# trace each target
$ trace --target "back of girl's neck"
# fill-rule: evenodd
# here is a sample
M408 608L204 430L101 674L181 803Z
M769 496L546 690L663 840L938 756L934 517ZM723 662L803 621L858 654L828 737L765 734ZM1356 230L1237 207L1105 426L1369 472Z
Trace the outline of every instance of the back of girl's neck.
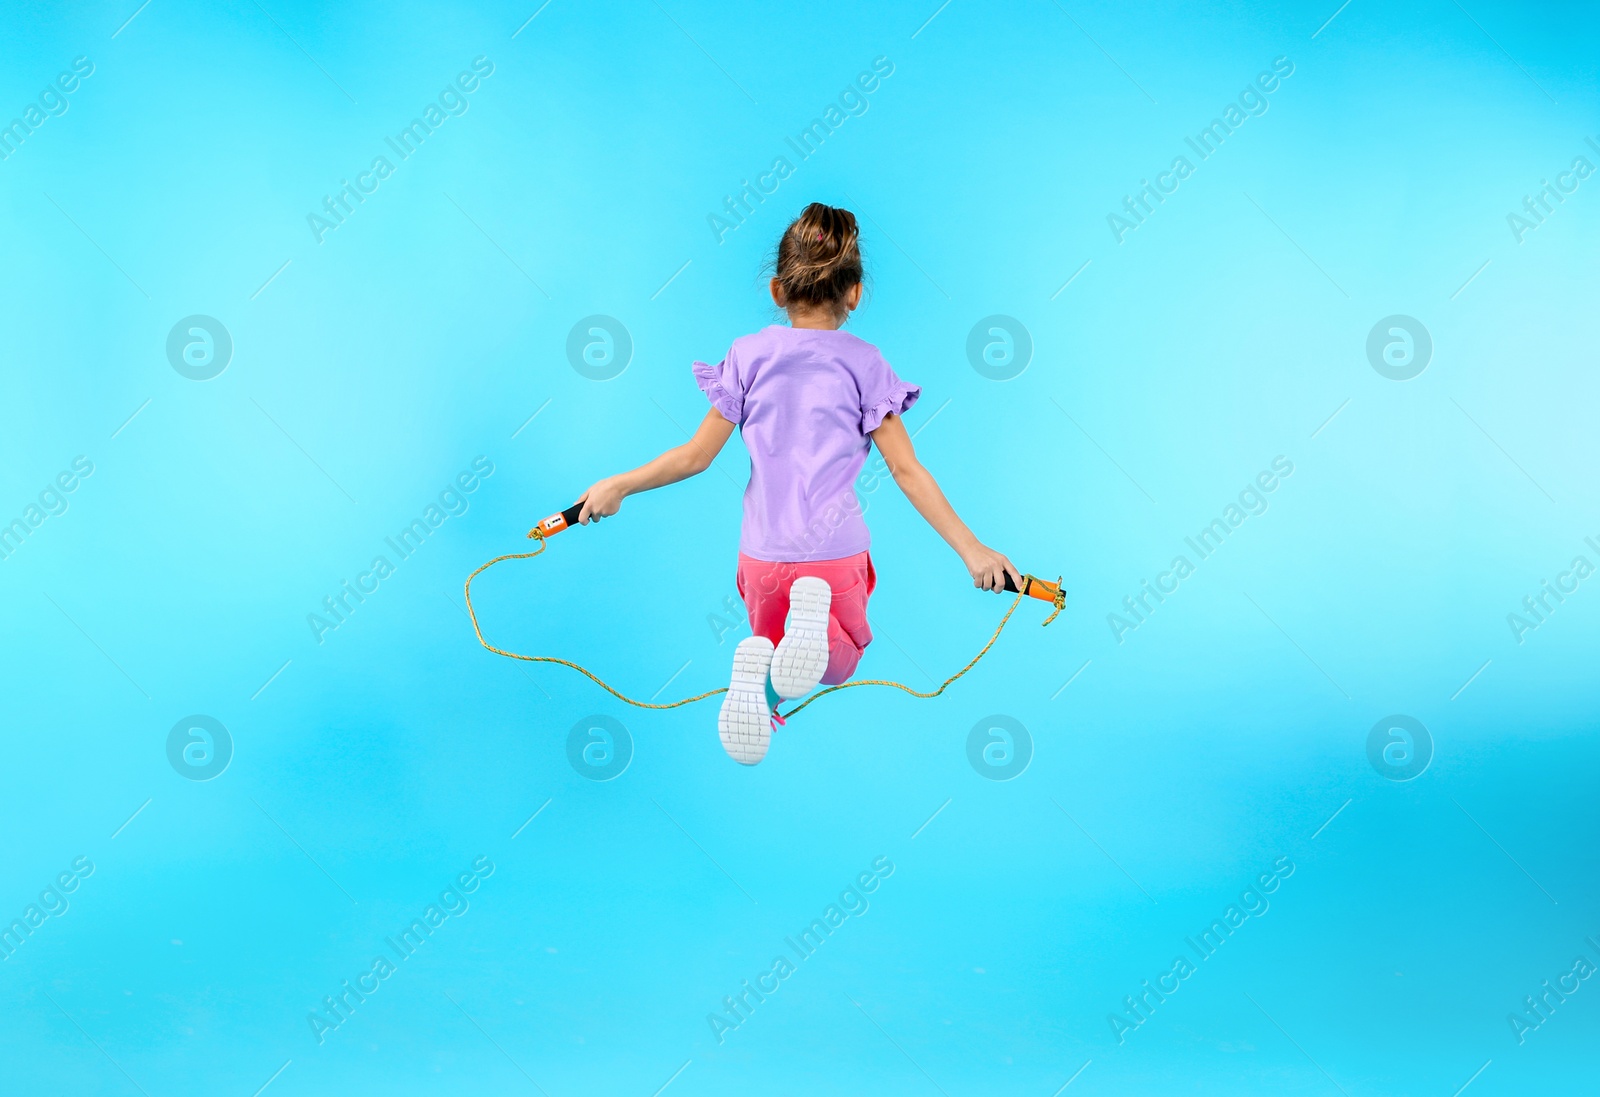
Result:
M829 314L819 312L815 313L801 312L797 310L789 310L788 315L789 324L793 329L816 330L839 330L842 326L842 321Z

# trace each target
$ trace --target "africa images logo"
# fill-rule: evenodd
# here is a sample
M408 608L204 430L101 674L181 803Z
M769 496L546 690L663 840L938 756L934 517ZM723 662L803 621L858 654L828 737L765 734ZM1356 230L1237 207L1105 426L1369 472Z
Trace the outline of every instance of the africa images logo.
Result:
M480 55L471 60L471 71L463 70L422 109L420 117L415 117L395 134L385 136L384 141L402 163L407 160L450 118L462 116L471 108L468 94L480 89L482 81L494 73L496 64L485 55ZM306 214L307 225L319 245L325 242L327 234L343 226L359 204L365 204L367 196L376 193L383 182L396 172L396 166L385 154L373 157L369 169L357 172L355 184L341 178L341 188L323 198L322 211Z
M783 939L795 958L779 952L768 966L757 973L754 987L749 979L742 980L740 990L722 1000L723 1013L709 1012L706 1019L711 1032L719 1045L724 1043L728 1033L736 1030L751 1019L757 1008L778 991L799 969L797 962L803 963L816 955L826 941L852 917L860 918L870 909L870 896L897 868L887 856L880 855L874 859L869 870L862 871L838 895L837 902L830 902L823 911L797 934Z
M607 381L619 376L631 362L633 351L633 340L627 327L614 317L602 314L595 314L579 319L570 330L566 344L566 352L569 363L578 374L592 381Z
M863 71L839 93L837 103L831 102L794 136L785 136L785 142L803 164L852 117L864 115L870 107L869 97L895 72L895 64L885 55L880 55L871 61L871 71ZM724 198L722 213L707 214L707 223L719 243L723 243L729 233L743 226L754 214L758 205L777 192L783 182L795 173L796 167L786 155L775 156L768 171L757 173L755 185L747 179L741 180L741 188Z
M169 763L175 772L189 780L200 782L211 780L225 771L233 755L233 741L228 729L216 718L203 714L193 714L180 719L171 727L166 743L166 751Z
M209 381L220 375L230 363L233 351L233 341L227 328L218 319L202 314L195 314L179 320L170 331L166 343L166 352L169 363L175 371L185 378L195 381Z
M1252 85L1247 85L1239 94L1236 102L1229 102L1218 117L1192 137L1185 136L1184 141L1204 163L1250 118L1264 115L1270 108L1269 95L1278 90L1295 71L1295 64L1286 55L1273 59L1271 71L1260 71ZM1128 234L1138 229L1197 169L1188 157L1180 154L1174 158L1168 169L1157 173L1155 184L1142 178L1140 188L1124 198L1121 214L1114 211L1106 215L1108 226L1118 244L1123 243Z
M71 71L63 71L38 94L37 102L29 102L18 117L13 117L8 124L0 124L0 161L7 160L20 149L24 142L41 128L49 118L63 116L70 108L69 95L78 90L82 82L95 72L95 65L85 54L72 59Z
M1010 316L995 314L979 320L969 332L966 347L969 362L974 370L982 376L992 381L1007 381L1019 376L1030 363L1033 350L1031 334L1021 322Z

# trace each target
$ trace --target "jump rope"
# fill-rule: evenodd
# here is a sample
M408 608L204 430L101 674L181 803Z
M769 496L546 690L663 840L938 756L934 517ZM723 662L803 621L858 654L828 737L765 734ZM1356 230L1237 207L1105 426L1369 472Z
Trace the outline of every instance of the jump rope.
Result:
M538 547L530 552L503 554L483 563L467 577L464 588L466 607L479 643L490 652L515 660L558 664L576 670L622 702L639 708L661 710L676 708L727 692L726 686L668 703L651 703L630 698L578 663L553 656L535 656L511 652L490 644L484 637L472 603L471 586L474 579L493 566L507 560L529 559L544 553L549 538L577 524L582 504L576 505L543 519L526 536L538 542ZM1054 609L1041 625L1048 626L1065 608L1065 596L1060 577L1053 583L1025 573L1020 590L1007 572L1003 590L1015 593L1016 597L983 647L965 666L947 678L932 692L920 692L900 682L880 679L852 680L820 690L784 714L774 714L781 724L821 697L844 689L862 686L883 686L895 688L915 697L927 699L938 697L954 682L973 668L992 648L1025 596L1051 603Z

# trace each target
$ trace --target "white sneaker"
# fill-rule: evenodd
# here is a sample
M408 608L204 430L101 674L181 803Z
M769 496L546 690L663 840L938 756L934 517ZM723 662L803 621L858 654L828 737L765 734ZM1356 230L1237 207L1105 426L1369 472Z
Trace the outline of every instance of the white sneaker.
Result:
M827 581L817 577L803 576L794 580L790 589L790 604L783 635L774 652L771 667L772 684L782 699L801 698L817 686L826 670L829 659L828 625L832 591Z
M770 743L772 711L768 704L767 685L774 650L771 641L762 636L751 636L740 641L735 650L730 683L719 713L718 728L722 745L729 756L743 765L755 765L765 757Z

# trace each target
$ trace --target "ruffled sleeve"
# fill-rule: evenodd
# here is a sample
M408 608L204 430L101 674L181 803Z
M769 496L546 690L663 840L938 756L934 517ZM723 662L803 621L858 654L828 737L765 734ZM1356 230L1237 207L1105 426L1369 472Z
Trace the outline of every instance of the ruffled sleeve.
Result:
M721 363L713 365L699 361L693 362L693 371L696 382L714 408L728 421L736 425L743 421L743 391L738 379L734 356L731 350Z
M885 417L890 414L902 415L914 405L920 396L921 387L901 380L881 355L876 360L860 379L862 399L862 434L869 434L880 426Z

